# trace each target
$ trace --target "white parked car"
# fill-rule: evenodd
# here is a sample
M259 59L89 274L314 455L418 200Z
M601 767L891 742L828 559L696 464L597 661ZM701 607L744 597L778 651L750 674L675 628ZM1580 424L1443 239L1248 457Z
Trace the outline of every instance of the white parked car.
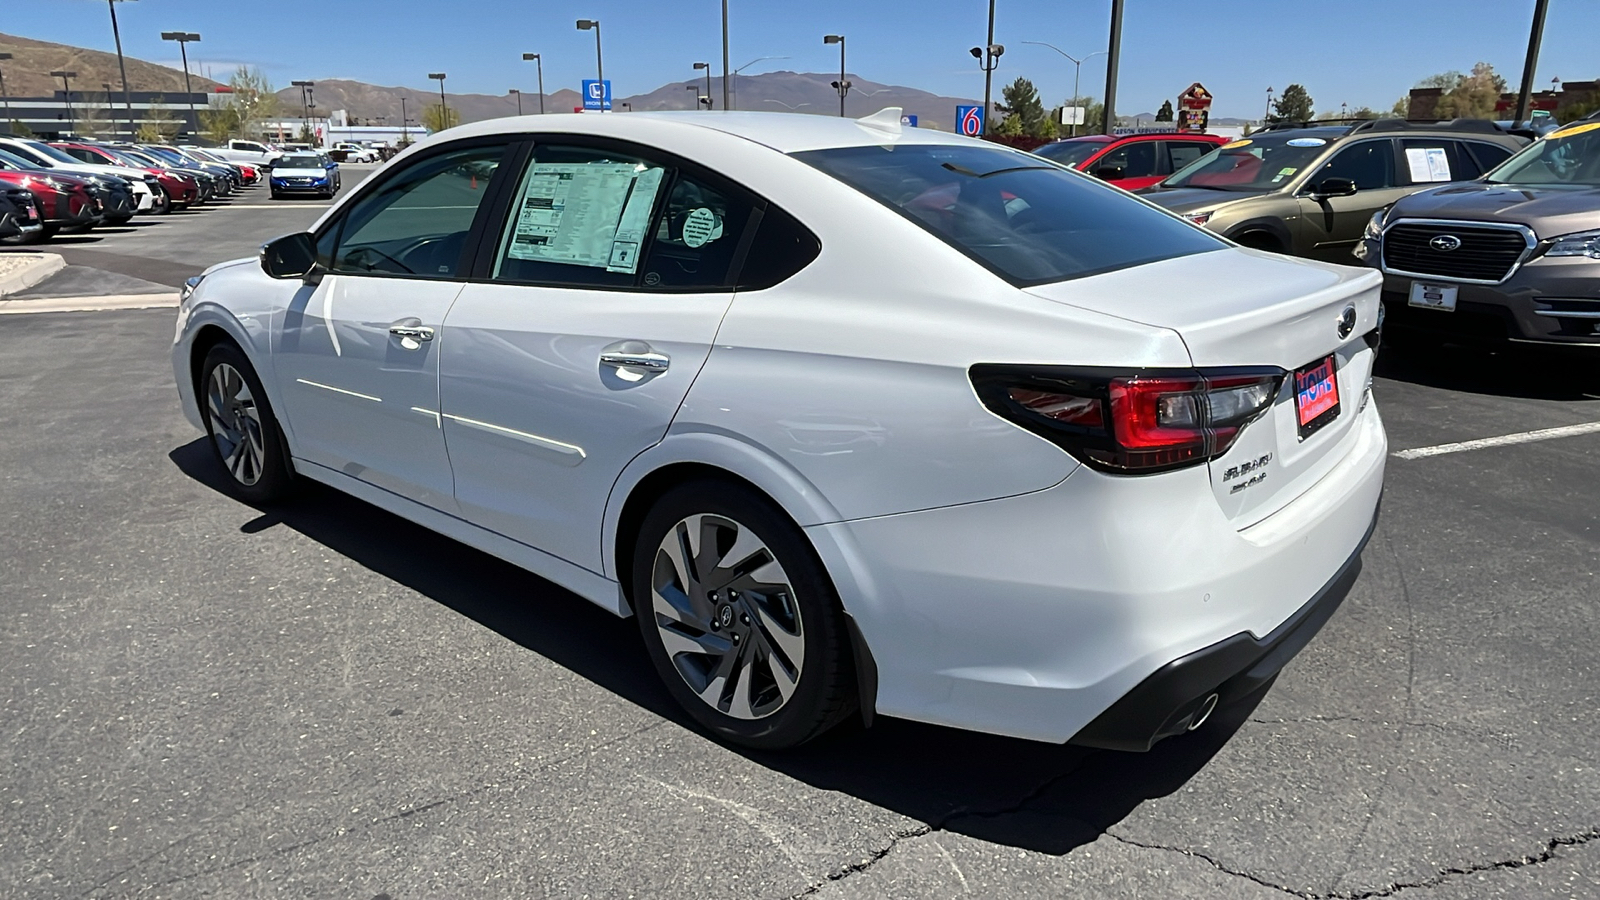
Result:
M84 162L42 141L26 138L0 137L0 149L23 159L36 166L78 176L98 176L115 180L124 185L131 196L133 208L119 213L116 218L124 222L136 212L150 212L156 208L156 190L160 187L156 176L125 167Z
M334 145L331 150L345 151L346 155L346 161L354 163L374 163L378 161L379 155L377 150L357 143L349 142L341 142Z
M245 139L230 139L225 146L213 148L209 151L229 162L262 166L272 162L282 155L282 151L276 150L261 142Z
M216 265L184 290L172 360L182 404L246 501L279 499L297 477L325 483L541 575L620 615L633 615L668 690L713 734L751 747L791 747L859 710L1026 738L1137 750L1201 724L1215 706L1261 691L1331 615L1353 582L1381 494L1387 438L1369 389L1379 325L1378 274L1243 249L1095 179L1002 146L900 125L897 109L861 121L763 112L504 118L453 129L411 148L360 185L311 229L264 245L260 258Z

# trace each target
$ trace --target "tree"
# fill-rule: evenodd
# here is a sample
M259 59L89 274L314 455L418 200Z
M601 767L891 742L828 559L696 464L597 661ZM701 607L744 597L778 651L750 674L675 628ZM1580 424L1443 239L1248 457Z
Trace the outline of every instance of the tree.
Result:
M1435 116L1439 118L1472 118L1485 119L1494 117L1496 105L1507 87L1505 79L1496 73L1492 65L1486 62L1480 62L1473 66L1471 74L1465 76L1452 72L1426 80L1454 78L1454 83L1433 85L1446 88L1435 107Z
M1380 114L1368 107L1363 106L1349 113L1351 117L1360 120L1368 120L1380 118Z
M1409 93L1396 101L1390 111L1395 117L1404 119L1410 117L1410 107L1411 99Z
M180 131L183 123L164 102L164 97L159 96L154 98L143 122L139 125L136 135L138 141L144 143L169 143Z
M1155 116L1155 121L1160 122L1169 122L1174 121L1174 112L1173 105L1170 100L1164 100L1162 105Z
M35 136L35 133L30 128L20 121L13 119L10 123L10 133L18 137L22 137L26 138Z
M230 105L216 108L197 111L201 133L209 140L218 144L223 144L230 138L243 133L237 111Z
M1055 133L1054 124L1049 119L1041 102L1036 88L1028 78L1019 77L1011 84L1002 89L1002 102L996 105L997 110L1005 114L1006 120L1017 119L1018 133L1032 137L1053 137Z
M1273 115L1268 117L1268 122L1299 122L1310 121L1314 118L1313 102L1312 98L1303 86L1297 83L1289 84L1273 104Z
M1024 135L1024 130L1020 116L1013 114L1005 116L993 129L991 133L996 136L1007 137L1020 137Z
M1557 114L1558 120L1563 124L1571 123L1591 114L1600 109L1600 90L1590 94L1587 99L1569 105L1564 109L1559 110Z
M84 95L81 104L77 107L76 124L77 133L86 137L103 138L111 136L113 127L109 120L108 107L108 94L95 92Z
M458 111L444 106L429 106L424 107L421 118L424 127L435 133L460 124L460 116Z
M278 99L270 82L260 70L240 65L228 82L231 92L228 105L232 107L236 117L235 134L242 136L252 131L258 123L275 117L278 111Z
M1084 123L1077 126L1076 134L1081 135L1099 133L1103 120L1103 104L1091 97L1083 96L1069 98L1063 103L1063 107L1080 106L1085 108ZM1054 120L1059 122L1060 115L1059 108L1053 115ZM1070 131L1071 127L1065 125Z

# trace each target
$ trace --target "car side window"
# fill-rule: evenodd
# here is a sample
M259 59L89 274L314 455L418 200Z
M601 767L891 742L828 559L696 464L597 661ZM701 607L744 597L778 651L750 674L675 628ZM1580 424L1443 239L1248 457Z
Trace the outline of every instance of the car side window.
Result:
M1477 177L1481 172L1476 163L1455 140L1431 138L1409 138L1401 140L1402 152L1406 167L1406 174L1411 184L1423 184L1465 180Z
M513 197L511 211L499 241L491 278L505 282L658 290L726 289L753 204L641 149L637 152L574 145L538 144Z
M1215 144L1190 141L1167 141L1163 144L1169 157L1170 171L1175 172L1190 164L1215 148Z
M820 243L817 236L791 215L777 206L769 204L765 209L738 275L738 289L744 291L762 290L782 282L808 266L820 253Z
M1345 178L1354 182L1358 190L1377 190L1395 186L1393 149L1390 140L1362 141L1340 151L1311 179L1314 185L1328 178Z
M381 275L436 279L454 279L476 214L507 150L507 142L473 146L424 157L388 178L372 192L356 201L333 229L324 232L318 242L319 255L332 273L357 275Z
M1474 141L1463 143L1463 149L1468 151L1475 159L1484 174L1498 166L1512 155L1511 151L1499 145Z
M1147 177L1157 174L1156 165L1156 141L1133 141L1110 151L1094 163L1095 169L1116 168L1121 170L1120 179Z

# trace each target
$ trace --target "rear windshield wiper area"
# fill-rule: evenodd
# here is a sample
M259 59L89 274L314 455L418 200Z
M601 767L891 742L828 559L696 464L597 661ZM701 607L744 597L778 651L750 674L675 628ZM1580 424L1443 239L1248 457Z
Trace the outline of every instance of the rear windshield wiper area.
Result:
M1053 166L1026 165L1003 168L980 174L965 167L949 162L942 162L941 166L950 171L967 176L982 179L1013 172L1031 170L1060 171L1059 167Z

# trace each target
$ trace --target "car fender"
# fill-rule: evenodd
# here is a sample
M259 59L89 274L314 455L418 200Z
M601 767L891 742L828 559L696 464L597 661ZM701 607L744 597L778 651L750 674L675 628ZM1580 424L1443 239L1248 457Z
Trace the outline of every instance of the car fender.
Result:
M1243 220L1228 227L1222 235L1230 240L1236 240L1236 236L1247 232L1256 231L1269 233L1279 240L1285 252L1292 252L1294 245L1292 233L1281 217L1271 216L1259 216Z
M602 557L606 576L614 580L621 578L616 563L616 548L621 512L634 490L647 476L668 466L687 463L716 468L749 482L768 495L801 527L841 520L840 514L820 491L795 468L763 448L729 433L699 430L676 432L670 431L664 439L635 457L624 469L614 484L607 501L602 524Z

